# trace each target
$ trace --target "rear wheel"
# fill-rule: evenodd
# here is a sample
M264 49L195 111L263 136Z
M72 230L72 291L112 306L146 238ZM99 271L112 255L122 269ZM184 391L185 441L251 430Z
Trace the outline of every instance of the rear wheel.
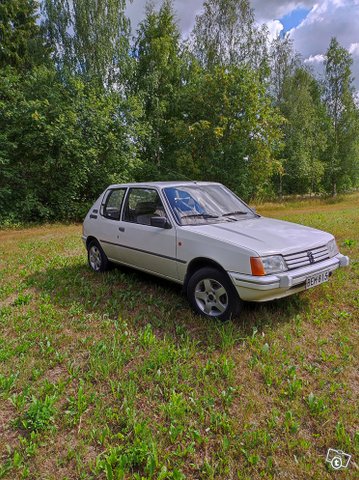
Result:
M188 282L187 289L187 296L190 303L194 310L201 315L212 318L216 318L220 320L226 320L239 313L240 300L236 291L226 273L211 267L206 267L199 270L192 275Z
M106 271L109 267L109 262L106 255L100 245L97 241L91 241L88 247L88 262L91 269L96 272L102 272Z

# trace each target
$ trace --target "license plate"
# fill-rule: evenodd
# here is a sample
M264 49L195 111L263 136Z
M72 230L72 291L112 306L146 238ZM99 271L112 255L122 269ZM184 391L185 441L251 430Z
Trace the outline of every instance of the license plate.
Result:
M327 271L320 273L306 278L306 289L311 288L327 281L328 281L329 277L329 272Z

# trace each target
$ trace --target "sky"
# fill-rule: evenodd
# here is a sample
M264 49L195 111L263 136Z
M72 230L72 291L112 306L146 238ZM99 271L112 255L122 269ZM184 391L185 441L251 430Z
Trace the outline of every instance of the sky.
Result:
M331 37L335 36L341 45L349 51L353 58L352 74L355 78L354 85L359 91L359 0L321 0L317 1L311 0L251 0L251 4L254 9L257 22L267 24L270 33L273 37L280 32L284 33L288 32L293 39L296 51L301 54L305 63L313 68L316 73L320 75L323 71L324 56L329 44ZM174 6L177 16L177 20L184 36L191 31L195 20L195 16L201 12L203 0L173 0ZM128 5L127 10L134 28L144 16L146 0L134 0ZM155 0L155 4L160 4L161 0Z

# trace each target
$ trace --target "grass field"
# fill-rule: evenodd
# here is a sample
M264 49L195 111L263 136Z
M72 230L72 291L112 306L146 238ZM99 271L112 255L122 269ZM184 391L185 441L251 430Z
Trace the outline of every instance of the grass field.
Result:
M247 304L240 318L222 324L197 317L192 314L179 286L127 269L115 269L103 275L93 274L87 266L85 252L80 240L81 225L52 225L28 229L0 230L0 478L15 479L220 479L355 479L359 473L358 393L359 387L358 352L359 284L359 194L354 194L335 201L313 200L258 206L259 213L324 229L335 234L342 253L351 257L351 267L336 272L328 283L297 296L265 304ZM328 448L340 449L353 456L348 469L336 472L324 461Z

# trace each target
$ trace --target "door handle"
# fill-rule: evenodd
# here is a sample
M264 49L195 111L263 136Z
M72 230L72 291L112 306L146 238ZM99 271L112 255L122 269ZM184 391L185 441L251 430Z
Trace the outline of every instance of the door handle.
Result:
M119 227L119 231L122 232L126 231L125 230L125 228L123 227Z

